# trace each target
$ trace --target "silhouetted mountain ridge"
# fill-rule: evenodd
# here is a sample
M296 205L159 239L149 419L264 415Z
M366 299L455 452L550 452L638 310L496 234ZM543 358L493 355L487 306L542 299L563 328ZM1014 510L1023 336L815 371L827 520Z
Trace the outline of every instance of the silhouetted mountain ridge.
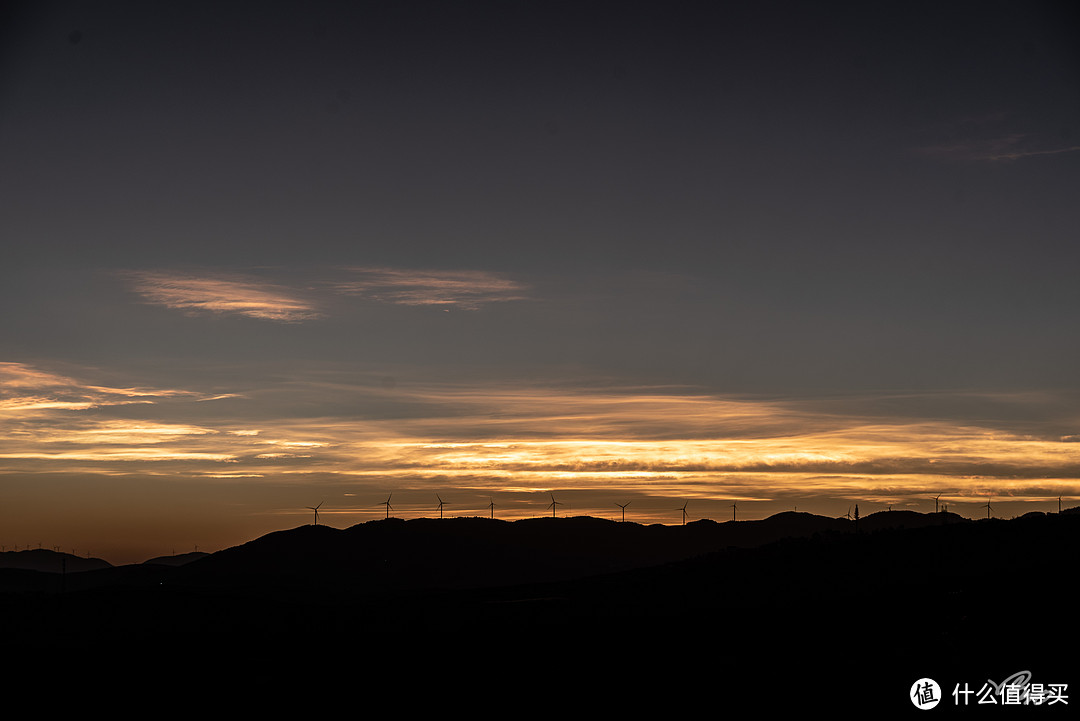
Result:
M149 565L181 566L206 557L211 554L204 552L195 551L181 554L173 554L165 556L154 557L143 562L144 564Z
M392 680L401 668L470 683L478 677L512 680L550 671L608 681L647 669L650 678L709 683L720 677L769 694L780 678L787 690L818 691L817 684L845 680L846 699L907 704L907 687L920 676L976 680L1002 678L1031 663L1045 682L1058 682L1074 653L1071 642L1053 634L1053 619L1069 619L1075 602L1070 571L1080 548L1080 515L1031 513L1015 520L966 520L954 515L884 512L853 521L789 512L759 521L697 521L681 526L644 525L583 517L516 521L470 518L373 521L344 529L310 525L279 531L178 567L147 563L66 574L0 569L0 628L8 650L43 656L123 648L133 659L213 652L235 665L274 659L290 672L311 662L307 649L356 649L357 658L376 665L375 678ZM313 654L322 673L340 654ZM334 661L330 672L352 670L351 662Z
M540 518L507 521L477 517L402 520L393 518L367 522L342 530L310 525L273 533L242 545L219 552L188 567L182 577L186 581L245 585L262 576L303 584L333 585L357 592L486 587L558 581L661 564L732 547L753 547L791 536L854 531L853 523L807 514L783 514L759 521L719 523L707 520L695 521L682 526L644 525L588 517Z

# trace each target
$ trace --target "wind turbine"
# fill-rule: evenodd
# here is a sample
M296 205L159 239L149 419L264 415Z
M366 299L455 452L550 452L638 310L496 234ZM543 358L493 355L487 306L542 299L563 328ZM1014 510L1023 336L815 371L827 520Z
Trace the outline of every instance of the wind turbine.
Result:
M986 502L987 515L987 519L991 518L991 513L992 509L991 504L992 497L989 497L987 503Z
M444 502L438 494L437 493L437 497L439 501L439 502L437 510L438 510L440 515L440 519L444 518L443 517L443 510Z
M493 520L493 515L494 509L496 505L491 497L489 497L489 502L490 516Z
M939 499L942 494L940 492L935 498L935 513L939 513L939 502L938 504Z
M315 518L315 522L314 525L318 525L318 510L325 501L323 501L315 507L305 507L310 510L313 510Z
M556 517L557 505L564 505L560 502L557 502L554 498L553 493L548 492L551 497L552 501L548 508L552 510L553 518Z
M392 492L388 497L387 501L380 503L379 505L386 505L386 518L389 519L389 513L392 509L393 511L390 501L392 497Z
M1061 513L1061 509L1062 497L1063 496L1059 495L1058 500L1058 511L1059 515Z
M622 521L625 521L625 510L628 505L630 505L631 501L629 501L624 504L619 504L621 503L616 502L616 505L620 507L622 510Z
M685 526L687 513L686 508L687 510L688 501L686 501L682 507L675 510L680 510L682 513L682 524Z
M736 519L737 507L737 502L734 503L730 505L733 509L733 521L737 520Z
M851 509L850 505L849 508L845 516L849 521L852 520Z

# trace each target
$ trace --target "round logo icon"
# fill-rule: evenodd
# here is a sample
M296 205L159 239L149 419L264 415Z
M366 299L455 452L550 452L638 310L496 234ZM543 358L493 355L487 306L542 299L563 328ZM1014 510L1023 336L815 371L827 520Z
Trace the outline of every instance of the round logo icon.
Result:
M921 678L912 685L909 698L916 707L922 710L927 710L935 707L941 701L941 689L937 682L929 678Z

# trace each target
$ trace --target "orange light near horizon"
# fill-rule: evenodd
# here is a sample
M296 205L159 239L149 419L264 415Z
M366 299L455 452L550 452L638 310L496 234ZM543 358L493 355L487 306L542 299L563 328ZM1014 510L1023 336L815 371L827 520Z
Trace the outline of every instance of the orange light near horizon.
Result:
M0 440L0 472L171 474L179 478L258 478L263 482L379 483L381 478L422 485L449 478L462 487L547 489L553 485L592 490L646 490L651 493L721 499L752 492L761 495L909 496L943 488L957 492L1045 496L1045 488L1076 483L1080 445L1061 435L1043 437L957 422L890 419L839 410L837 405L731 398L639 388L598 392L569 388L415 386L409 389L335 383L316 376L309 384L299 380L263 395L258 417L222 418L206 399L236 396L175 390L109 388L11 363L0 365L0 374L13 380L0 396L8 433ZM383 418L289 416L290 403L300 398L307 409L322 398L333 409L352 394L358 409L374 399L380 405L397 400L411 412ZM110 418L110 406L131 404L137 394L139 419ZM184 422L168 421L174 411Z

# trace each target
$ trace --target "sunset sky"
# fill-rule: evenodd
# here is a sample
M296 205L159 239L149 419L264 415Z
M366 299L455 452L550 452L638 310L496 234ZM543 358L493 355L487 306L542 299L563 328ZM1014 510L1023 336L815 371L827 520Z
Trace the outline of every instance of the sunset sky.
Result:
M395 517L446 515L543 516L554 494L559 514L594 515L650 523L702 519L756 519L794 508L830 516L895 509L934 511L935 498L964 517L1010 516L1077 505L1080 492L1080 16L1064 2L731 3L625 2L184 2L11 2L0 9L0 545L69 550L123 564L174 552L220 549L314 520L342 528L384 516L390 493Z

